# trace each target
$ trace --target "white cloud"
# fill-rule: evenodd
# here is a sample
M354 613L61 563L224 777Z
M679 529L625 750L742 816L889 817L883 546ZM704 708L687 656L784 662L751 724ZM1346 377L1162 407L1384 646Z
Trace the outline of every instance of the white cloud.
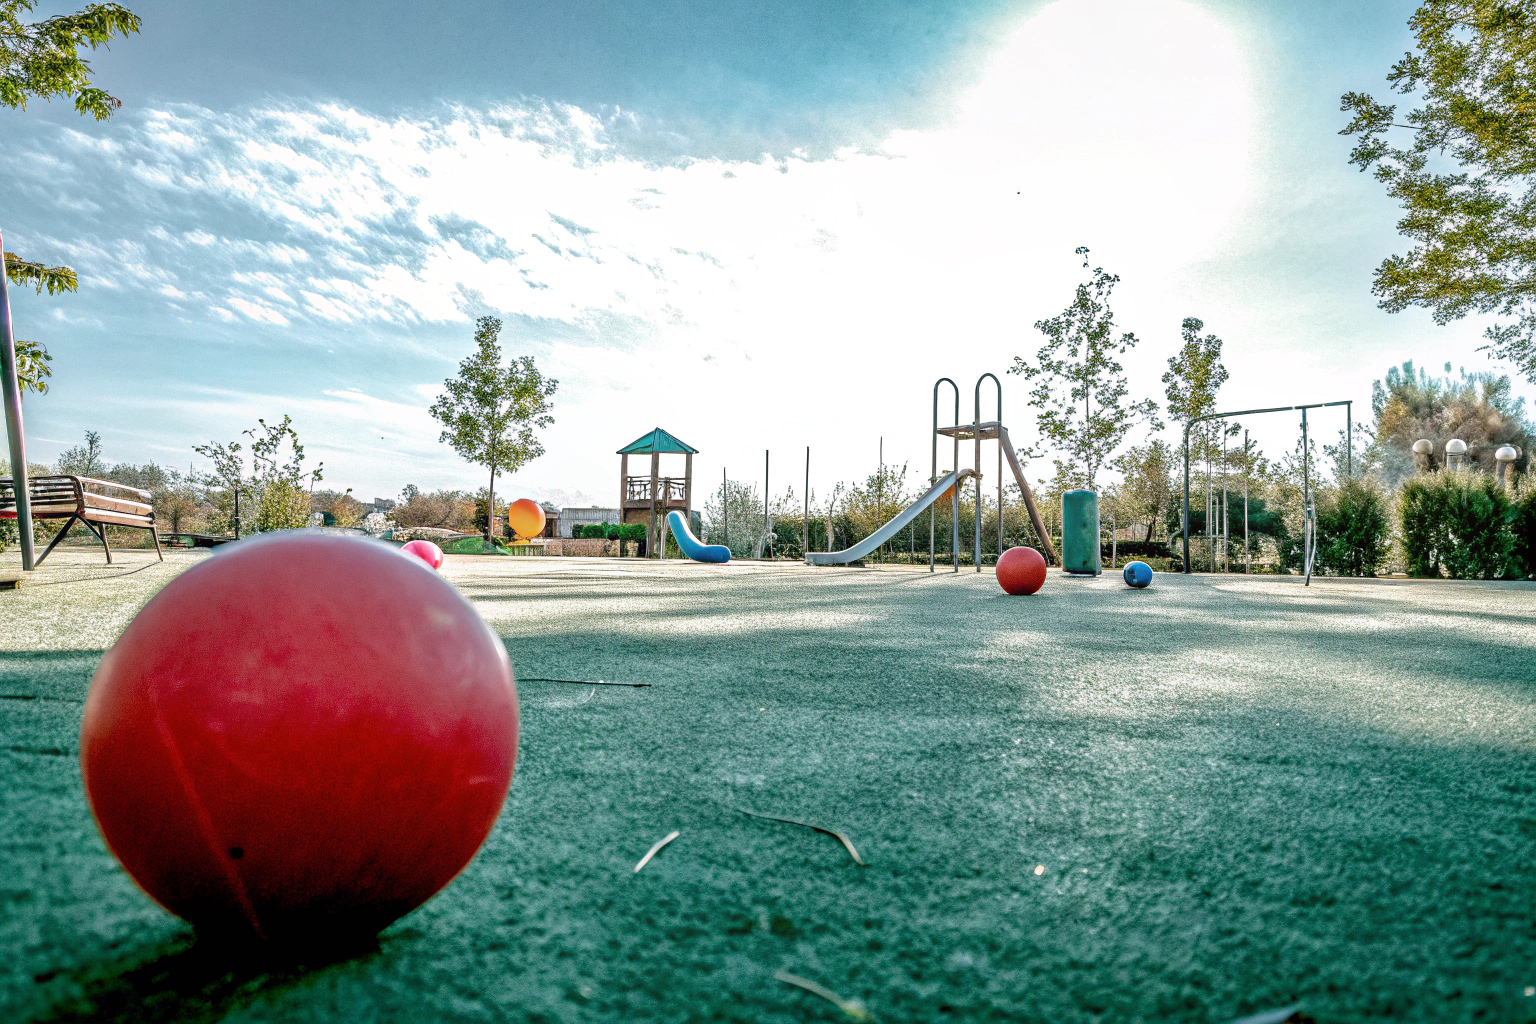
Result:
M932 377L997 371L1029 344L1027 323L1062 307L1081 271L1071 250L1082 243L1152 298L1143 303L1175 328L1184 311L1162 296L1183 269L1217 253L1249 197L1252 112L1242 50L1223 24L1184 0L1059 0L1022 24L942 129L894 134L875 150L733 162L705 158L660 166L624 153L601 116L572 107L516 105L454 110L440 118L380 117L338 106L218 112L188 106L154 112L117 142L72 134L72 144L118 166L161 210L191 210L184 222L146 231L129 268L208 294L208 315L266 325L459 322L486 311L545 323L540 359L562 382L558 422L530 476L594 489L611 475L611 449L657 420L733 453L822 436L871 442L897 420L926 464L926 392ZM400 428L434 451L436 432L418 417ZM122 246L100 245L100 261L123 258ZM392 381L389 393L436 386ZM904 390L895 398L878 385L895 379ZM322 347L333 338L306 331Z

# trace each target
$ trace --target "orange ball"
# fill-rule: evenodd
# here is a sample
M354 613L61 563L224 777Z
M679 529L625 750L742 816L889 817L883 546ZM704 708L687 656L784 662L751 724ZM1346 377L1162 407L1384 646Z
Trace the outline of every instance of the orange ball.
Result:
M996 564L996 576L1003 590L1010 595L1028 595L1036 593L1046 580L1047 566L1044 557L1035 549L1027 547L1013 547L1003 553Z
M543 532L545 521L545 512L535 500L525 498L515 501L509 506L507 516L508 525L517 536L526 539L537 537Z

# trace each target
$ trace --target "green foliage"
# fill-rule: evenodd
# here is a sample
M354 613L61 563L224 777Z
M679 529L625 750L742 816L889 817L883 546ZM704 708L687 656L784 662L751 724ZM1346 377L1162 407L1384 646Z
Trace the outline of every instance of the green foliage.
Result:
M1469 471L1447 471L1406 479L1399 490L1398 509L1404 558L1410 575L1434 577L1443 573L1453 579L1496 579L1506 573L1517 542L1510 530L1510 500L1507 492L1488 475Z
M1112 465L1124 477L1113 495L1113 508L1122 529L1133 525L1145 527L1145 541L1151 542L1157 524L1166 518L1171 510L1181 505L1173 478L1176 462L1173 451L1164 440L1154 439L1145 445L1131 448L1113 461Z
M1421 105L1400 116L1395 105L1378 103L1369 94L1350 92L1341 97L1341 109L1354 115L1341 134L1358 136L1350 161L1364 172L1368 168L1405 210L1398 230L1417 243L1406 255L1390 255L1377 269L1373 289L1383 308L1396 313L1411 305L1430 308L1437 323L1447 323L1476 311L1503 319L1485 332L1495 355L1514 361L1529 379L1536 381L1536 177L1536 18L1529 3L1506 0L1425 0L1408 21L1417 46L1393 66L1387 77L1393 91L1406 96L1421 91ZM1438 174L1429 163L1448 158L1458 166Z
M764 504L762 496L752 486L733 481L725 481L722 489L717 488L705 496L703 512L705 527L704 542L712 544L721 544L729 547L734 558L752 557L764 535Z
M49 389L48 379L52 374L51 364L52 358L45 346L39 343L16 339L15 345L16 369L19 389L24 395L28 390L40 394L46 394Z
M478 531L488 536L489 524L488 507L492 499L487 489L482 488L477 493L474 500L473 527ZM506 516L509 505L507 501L497 498L495 502L496 516L502 527L503 535L507 535Z
M307 473L302 466L306 455L287 414L277 426L258 418L258 427L243 431L250 439L251 473L246 478L241 442L195 445L192 450L214 462L214 473L197 477L197 481L210 490L210 525L232 532L236 530L235 513L237 491L241 496L242 522L253 522L259 531L302 528L309 523L311 490L323 477L323 463Z
M1189 316L1181 324L1182 345L1179 352L1168 360L1169 369L1162 376L1169 415L1177 422L1186 425L1198 417L1216 412L1216 395L1229 377L1229 372L1221 362L1222 340L1214 334L1200 335L1205 326L1203 320ZM1208 423L1191 431L1191 459L1210 458L1216 453L1219 427L1214 423Z
M102 456L103 448L99 432L90 430L85 431L83 444L65 449L59 456L56 464L58 473L86 477L99 478L106 468Z
M1114 317L1108 301L1119 278L1094 267L1090 282L1078 284L1073 302L1060 315L1033 325L1048 339L1037 351L1034 365L1017 356L1008 372L1036 382L1028 404L1037 410L1037 426L1042 438L1067 455L1073 479L1091 488L1100 469L1125 439L1138 415L1147 418L1157 430L1156 405L1150 400L1125 406L1129 388L1121 365L1114 357L1134 347L1138 340L1130 331L1115 337ZM1088 248L1080 247L1075 251L1083 256L1086 269Z
M1378 485L1367 480L1353 479L1334 490L1318 503L1317 516L1318 541L1317 564L1323 570L1344 576L1375 576L1389 555L1391 535L1388 498Z
M117 3L93 3L72 14L59 15L34 23L24 22L21 17L38 7L38 0L0 0L0 104L25 110L29 97L48 99L58 96L72 98L78 114L93 116L97 121L108 119L122 105L118 99L92 83L90 64L78 54L82 47L96 48L108 45L114 37L125 37L140 31L140 18Z
M391 516L399 526L407 528L424 527L469 532L475 529L475 504L469 492L445 489L427 493L412 485L406 485Z
M1445 489L1441 486L1443 473L1404 479L1398 494L1398 512L1401 544L1404 561L1408 574L1415 577L1440 577L1441 560L1450 543L1445 505Z
M1410 361L1389 369L1384 380L1373 382L1374 439L1366 460L1389 486L1415 471L1412 444L1423 437L1436 445L1432 465L1438 468L1445 441L1455 437L1467 442L1469 466L1489 472L1495 468L1494 452L1503 444L1515 445L1522 453L1513 466L1515 472L1524 472L1529 463L1529 453L1536 440L1536 429L1526 417L1523 398L1515 397L1509 376L1461 372L1459 378L1450 375L1451 364L1445 364L1446 377L1433 377Z
M1454 579L1496 579L1505 575L1514 541L1508 530L1509 495L1502 487L1487 475L1461 471L1438 474L1448 480L1449 499L1445 505L1448 516L1448 530L1452 543L1443 556L1443 564L1447 575Z
M1536 579L1536 486L1526 484L1512 501L1508 515L1509 531L1511 536L1510 573L1517 578Z
M11 252L4 252L4 257L7 280L13 284L34 286L39 294L46 289L49 295L77 291L78 279L75 271L67 266L48 266L42 263L29 261Z
M440 440L451 445L463 459L490 469L490 492L493 496L497 472L513 473L545 452L533 431L553 424L549 399L557 389L558 381L544 378L531 355L513 359L504 367L498 337L503 322L488 316L479 318L475 334L476 352L461 362L458 376L444 381L445 393L428 410L444 428Z

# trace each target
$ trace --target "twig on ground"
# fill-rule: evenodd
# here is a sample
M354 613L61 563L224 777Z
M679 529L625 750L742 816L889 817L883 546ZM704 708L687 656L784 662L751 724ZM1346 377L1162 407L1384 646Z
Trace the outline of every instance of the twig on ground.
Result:
M850 1018L857 1021L872 1021L873 1017L861 1003L855 1000L845 1000L834 992L811 980L780 970L774 973L775 979L800 988L836 1005Z
M1228 1022L1228 1024L1285 1024L1295 1019L1300 1019L1304 1016L1300 1012L1300 1004L1293 1005L1244 1017Z
M764 814L743 808L737 808L741 813L761 819L796 825L814 830L833 837L840 841L858 865L865 867L865 863L847 835L840 831L803 821L777 816Z
M634 867L633 873L638 874L655 855L681 834L675 830L653 845Z
M652 687L652 683L634 683L599 680L595 681L544 677L530 677L524 676L517 679L521 682L550 682L583 685L602 685L638 688L645 687Z

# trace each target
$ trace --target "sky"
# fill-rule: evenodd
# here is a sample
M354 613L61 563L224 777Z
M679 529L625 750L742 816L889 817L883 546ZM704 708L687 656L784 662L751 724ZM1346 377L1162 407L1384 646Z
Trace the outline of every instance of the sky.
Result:
M1404 245L1382 186L1350 166L1337 99L1348 89L1383 92L1386 69L1410 46L1408 2L1251 4L1212 0L555 3L407 3L139 1L143 32L92 56L97 81L124 101L116 118L96 124L60 102L0 113L0 227L9 251L78 268L80 292L55 298L11 289L16 336L46 343L55 360L51 392L25 401L30 458L45 462L95 429L109 460L199 467L191 448L290 415L326 486L387 498L405 486L479 488L487 476L444 445L426 409L470 350L476 317L499 316L506 353L532 356L559 384L544 454L497 491L576 505L615 503L619 447L659 425L700 450L693 469L701 490L729 477L758 486L770 451L773 492L802 488L807 445L814 493L873 472L879 456L927 477L933 381L959 380L969 420L978 376L1003 377L1003 419L1020 446L1036 439L1024 381L1003 371L1042 341L1032 325L1061 311L1086 273L1074 249L1121 278L1112 299L1118 327L1139 339L1123 358L1134 398L1164 398L1161 378L1188 315L1225 340L1225 409L1354 399L1357 420L1368 419L1371 382L1400 361L1509 372L1479 351L1483 321L1436 326L1424 310L1385 314L1369 290L1373 268ZM1247 422L1272 457L1295 443L1297 417L1284 413ZM1313 427L1333 437L1343 417L1314 413Z

